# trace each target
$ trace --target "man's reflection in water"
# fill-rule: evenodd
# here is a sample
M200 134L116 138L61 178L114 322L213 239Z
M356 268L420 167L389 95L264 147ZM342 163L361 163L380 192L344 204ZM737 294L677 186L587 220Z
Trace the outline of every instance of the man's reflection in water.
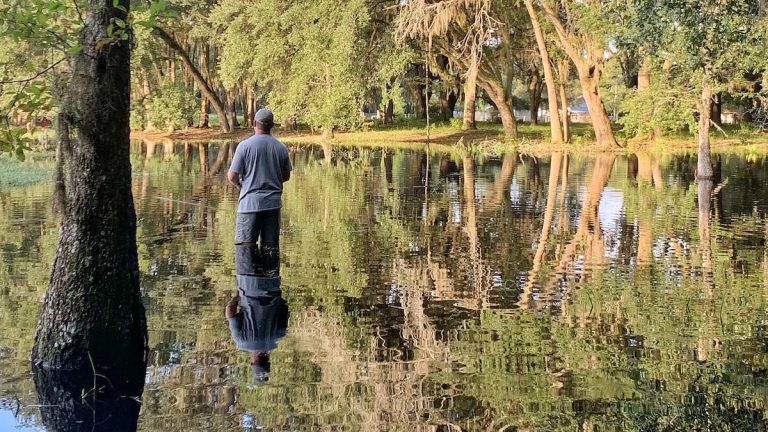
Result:
M236 261L238 293L228 303L225 313L233 339L238 349L250 352L250 362L255 383L264 383L269 379L270 367L269 352L277 346L277 341L285 335L289 316L288 306L281 294L281 281L278 270L279 262L275 257L279 255L279 251L273 251L271 255L258 252L258 246L251 244L237 245Z

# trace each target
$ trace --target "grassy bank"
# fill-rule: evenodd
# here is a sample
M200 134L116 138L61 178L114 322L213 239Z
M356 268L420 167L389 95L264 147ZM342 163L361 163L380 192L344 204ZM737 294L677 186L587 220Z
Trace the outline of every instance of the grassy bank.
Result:
M28 152L26 160L22 162L13 157L6 155L0 155L0 187L10 187L25 186L42 182L49 181L52 179L55 165L52 154L34 153Z
M614 151L618 149L598 146L594 141L594 133L590 124L573 124L571 142L556 146L549 142L549 124L532 125L527 123L518 123L518 138L505 138L501 124L479 123L476 130L464 131L448 124L435 124L430 129L430 144L438 149L442 147L453 148L460 146L498 151L515 150L531 153L558 151L591 152ZM277 129L274 134L288 144L318 144L326 142L347 146L392 147L401 148L421 148L426 142L426 128L421 120L387 125L373 125L355 132L338 132L329 140L323 138L321 134L303 130L297 132ZM190 129L167 133L149 133L137 132L132 135L135 139L188 141L240 141L252 135L251 128L242 128L230 133L223 133L217 129ZM695 137L686 133L666 136L653 140L626 137L617 131L617 138L622 145L621 151L650 151L655 153L692 149L696 147ZM713 131L712 144L714 150L746 147L768 152L768 135L738 126L725 126L723 131Z

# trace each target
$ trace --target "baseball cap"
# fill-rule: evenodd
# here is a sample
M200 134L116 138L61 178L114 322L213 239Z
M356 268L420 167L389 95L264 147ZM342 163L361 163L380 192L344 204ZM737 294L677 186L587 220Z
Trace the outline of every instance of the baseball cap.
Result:
M271 110L263 108L258 110L255 114L254 118L254 122L256 122L262 125L270 127L274 125L274 116Z

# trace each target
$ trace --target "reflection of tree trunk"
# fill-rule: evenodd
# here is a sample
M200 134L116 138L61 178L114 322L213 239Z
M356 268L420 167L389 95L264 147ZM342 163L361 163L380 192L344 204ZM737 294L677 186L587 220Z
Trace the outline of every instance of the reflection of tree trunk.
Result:
M643 218L638 219L638 234L637 257L638 265L644 266L652 261L652 256L653 234L652 228L649 222Z
M531 299L532 301L533 288L537 282L538 276L542 266L547 243L549 238L557 197L557 191L563 156L561 153L553 153L551 157L546 209L544 215L542 227L538 241L537 248L533 260L533 264L521 298L521 306L526 307Z
M207 175L208 171L208 146L203 143L198 143L198 147L199 159L201 175Z
M47 370L72 370L102 374L113 380L122 372L144 367L147 335L145 312L141 297L136 239L136 216L131 186L130 137L130 98L131 92L130 43L100 46L111 22L117 19L127 20L128 0L88 0L88 18L80 34L81 52L73 56L71 82L64 91L58 123L61 171L57 174L62 188L60 238L31 353L32 363Z
M652 157L646 153L639 153L635 156L637 156L638 165L637 182L643 182L647 184L651 184L652 180L652 174L651 161Z
M156 142L155 142L150 141L146 142L146 150L145 161L147 161L151 160L154 156L155 151L156 147Z
M661 170L659 158L655 155L652 159L651 169L653 181L655 189L661 191L664 187L664 181Z
M572 239L564 248L559 263L547 285L546 292L551 293L560 278L565 277L568 272L567 267L576 255L578 248L583 246L588 249L585 254L588 261L604 254L604 249L599 249L603 243L598 213L600 200L604 189L611 175L616 155L610 154L603 154L597 157L593 172L582 207L577 230Z
M209 171L209 178L218 174L222 169L225 163L228 162L229 148L232 144L230 143L226 143L218 148L216 159L211 167Z
M322 144L322 146L323 154L325 163L329 165L332 163L332 148L330 143L326 142Z
M49 431L84 432L135 432L141 404L138 400L142 393L143 386L144 368L133 370L119 370L111 374L109 381L100 376L92 373L78 373L48 370L34 367L34 380L43 424Z
M565 206L567 195L569 167L569 158L566 153L563 157L561 179L561 185L560 189L561 191L559 209L560 218L558 224L558 231L565 232L568 230L570 225L569 220L569 216Z
M704 279L704 284L710 292L714 289L713 282L713 266L711 245L712 240L710 220L713 183L712 179L707 179L698 181L699 231L700 242L699 246L702 262L702 271Z
M164 161L169 161L173 159L175 147L173 142L169 141L168 141L164 143Z
M698 181L698 196L699 216L698 220L699 230L699 251L701 256L702 282L707 291L708 298L713 299L715 287L714 283L711 224L710 220L712 193L714 182L710 179L703 179ZM710 326L705 321L699 329L699 334L697 346L697 359L700 361L706 361L708 357L708 350L710 343L708 339L708 332L706 328ZM709 316L714 317L716 312L711 309Z
M465 210L467 215L465 229L469 242L469 255L472 271L472 283L473 283L477 300L484 303L486 299L484 294L482 272L481 254L477 223L477 215L475 197L475 163L471 156L465 156L463 159L463 170Z
M509 186L511 183L517 164L518 156L516 152L505 153L503 158L501 170L498 178L494 184L492 197L489 197L489 202L493 205L500 205L508 194Z

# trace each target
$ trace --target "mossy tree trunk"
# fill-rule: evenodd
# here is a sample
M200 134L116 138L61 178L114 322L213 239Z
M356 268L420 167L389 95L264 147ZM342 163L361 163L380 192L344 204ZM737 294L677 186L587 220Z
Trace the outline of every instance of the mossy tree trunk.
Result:
M84 50L73 58L72 78L60 102L59 135L61 144L57 186L61 215L61 235L35 338L31 359L36 367L46 370L92 371L92 366L117 386L130 378L142 380L146 358L147 336L145 312L141 299L136 241L136 219L131 188L130 139L130 42L107 37L107 28L113 20L127 18L128 0L118 0L113 7L113 0L89 0L86 20L79 41ZM126 377L130 370L136 376Z

